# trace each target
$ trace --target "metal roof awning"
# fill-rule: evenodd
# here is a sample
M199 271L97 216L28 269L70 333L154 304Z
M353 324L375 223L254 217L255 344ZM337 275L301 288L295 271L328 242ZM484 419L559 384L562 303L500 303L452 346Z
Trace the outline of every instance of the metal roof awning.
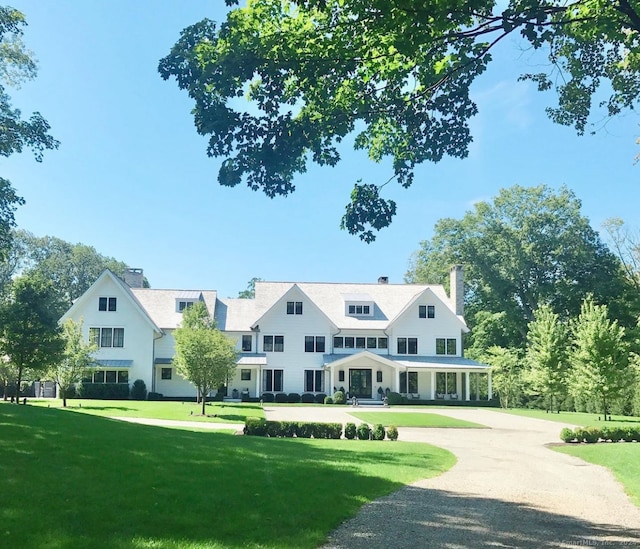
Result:
M325 366L329 366L334 363L340 361L341 364L345 364L358 361L358 357L366 357L390 365L398 366L404 369L410 368L415 369L482 371L488 370L490 366L464 357L442 356L419 356L397 355L381 355L367 351L363 351L359 353L347 354L327 354L323 355Z
M236 365L243 366L252 366L250 365L259 366L266 365L267 361L266 354L253 354L249 355L240 355Z
M155 365L159 364L163 365L172 364L173 360L172 358L155 358L154 363Z
M133 360L111 359L100 359L95 361L98 367L107 367L124 368L128 368L133 366Z

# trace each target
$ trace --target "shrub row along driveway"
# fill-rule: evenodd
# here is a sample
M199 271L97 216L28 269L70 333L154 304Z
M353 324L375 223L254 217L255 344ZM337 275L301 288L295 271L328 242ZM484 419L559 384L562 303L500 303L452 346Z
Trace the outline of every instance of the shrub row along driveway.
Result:
M326 549L430 547L520 547L640 546L640 510L632 504L612 474L604 468L586 463L576 458L550 450L545 444L558 442L562 424L479 409L451 409L433 412L483 424L492 429L441 429L399 428L400 440L426 442L448 449L456 455L458 462L450 471L438 477L418 482L364 507L354 519L346 522L331 534ZM264 407L268 419L322 421L360 421L348 415L349 408Z

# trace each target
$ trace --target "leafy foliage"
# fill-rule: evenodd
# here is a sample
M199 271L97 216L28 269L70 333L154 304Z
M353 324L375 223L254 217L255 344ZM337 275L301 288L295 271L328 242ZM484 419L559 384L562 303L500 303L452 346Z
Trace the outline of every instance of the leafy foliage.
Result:
M225 384L233 373L236 366L237 355L234 342L214 326L215 322L211 319L204 303L199 302L184 311L182 325L174 331L176 347L175 363L179 374L193 383L202 399L202 414L205 415L206 397L212 390Z
M422 243L406 276L408 282L447 283L450 265L465 264L465 315L472 329L473 342L468 348L469 356L479 356L488 344L524 348L528 323L534 319L534 312L544 303L563 320L578 314L582 299L591 292L597 300L610 302L615 314L626 324L634 322L622 297L626 288L617 258L607 249L580 211L581 203L566 187L556 191L546 186L530 187L516 186L500 190L492 202L480 202L460 220L445 218L437 222L432 240Z
M339 145L346 136L355 132L354 148L366 151L373 162L391 158L393 176L404 188L413 184L415 166L425 161L439 162L445 155L466 158L472 138L468 121L478 112L469 89L490 63L494 47L505 39L516 40L523 49L544 50L550 60L545 72L522 75L543 90L555 88L559 105L546 111L554 122L575 127L580 135L585 131L596 92L610 93L604 109L610 117L637 105L640 89L639 17L634 3L548 0L512 0L506 5L489 1L468 3L407 0L249 0L246 6L230 11L222 26L205 19L185 29L168 55L159 62L159 71L164 80L173 77L195 102L193 112L197 132L209 138L207 155L224 158L217 178L220 184L233 187L243 182L270 197L294 192L294 175L305 172L310 161L322 166L334 166L340 159ZM375 239L374 231L390 224L396 204L378 196L379 183L357 184L341 226L368 242ZM252 103L250 107L237 99L243 97Z
M7 6L0 6L0 156L7 157L15 153L21 153L26 147L33 151L36 161L41 161L45 149L56 149L59 144L49 133L50 126L40 113L33 113L28 120L23 119L20 110L13 107L7 90L8 86L19 87L21 82L34 78L37 72L35 62L22 41L23 27L27 24L24 15L19 11ZM15 225L14 213L17 207L25 202L18 196L8 180L0 177L0 262L5 259L11 240L11 230Z
M493 386L499 395L501 404L505 408L516 407L519 403L519 398L522 393L524 381L523 376L523 365L518 350L514 349L509 349L495 346L488 349L485 355L483 356L483 360L491 366L491 370Z

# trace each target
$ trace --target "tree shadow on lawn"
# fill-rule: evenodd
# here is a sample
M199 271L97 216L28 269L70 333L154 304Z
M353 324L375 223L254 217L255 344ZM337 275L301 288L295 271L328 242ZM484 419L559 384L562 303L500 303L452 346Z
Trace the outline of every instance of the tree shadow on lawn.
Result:
M0 439L11 441L0 446L0 478L4 478L0 514L7 539L17 534L23 547L60 547L123 548L149 546L176 547L317 547L332 529L355 514L363 504L400 488L404 483L359 471L353 466L377 463L373 443L354 444L350 441L318 442L231 436L222 434L175 431L126 423L91 415L69 414L53 409L22 407L16 411L0 408ZM429 468L429 456L415 465L416 455L409 452L396 458L401 465Z
M531 506L494 499L463 495L458 493L408 486L365 507L355 519L348 521L330 535L326 548L337 549L371 549L395 546L399 537L407 546L434 547L470 547L565 548L581 546L631 547L640 545L640 529L630 529L608 524L598 524L564 515L551 513ZM384 527L392 521L393 528Z

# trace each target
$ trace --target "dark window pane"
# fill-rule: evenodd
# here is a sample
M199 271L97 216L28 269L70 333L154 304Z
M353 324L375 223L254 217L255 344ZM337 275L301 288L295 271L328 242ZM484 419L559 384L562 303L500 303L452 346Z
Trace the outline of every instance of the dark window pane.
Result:
M307 392L313 392L313 385L314 375L313 377L314 371L312 370L305 370L305 380L304 391Z
M419 393L418 386L418 376L417 372L409 372L409 393L411 393L415 394Z
M116 305L117 301L115 297L112 297L108 299L108 310L111 311L116 311Z
M266 352L272 352L273 350L273 336L269 336L265 335L263 338L263 351Z
M315 373L315 386L314 391L317 392L322 392L324 389L323 383L324 373L322 370L316 370Z
M129 375L127 371L119 371L118 374L118 383L128 383Z
M418 353L418 349L417 338L408 338L408 354L416 354Z
M343 348L343 337L335 336L333 342L334 340L334 348Z
M287 304L287 308L286 310L287 314L292 315L294 314L294 302L292 301L288 301Z
M107 309L107 298L105 297L100 297L99 300L99 311L106 311Z
M124 345L124 328L114 328L113 331L113 347L123 347Z
M112 329L110 328L102 328L101 331L101 341L100 346L103 347L111 347L112 345Z
M398 338L397 341L397 353L400 354L406 354L407 352L407 342L406 338Z
M303 303L301 302L295 302L295 314L298 315L302 315L303 313Z
M450 355L455 355L456 353L456 343L457 343L456 339L447 339L447 354Z
M283 370L279 369L280 370L274 370L274 391L283 391Z
M263 370L263 390L267 392L269 392L273 390L273 378L272 373L273 371L269 369L265 370Z
M349 314L355 314L356 310L356 307L353 305L349 305L348 310Z
M274 336L274 351L277 352L283 352L284 350L284 336Z
M110 371L106 371L106 373L105 377L106 383L116 383L117 375L115 370L108 370Z
M377 339L374 337L368 337L367 340L367 348L370 349L375 349L377 345Z
M362 349L365 348L365 338L363 337L357 337L356 340L356 348Z
M435 318L435 306L433 305L429 305L427 308L427 317L430 318Z
M172 378L172 368L162 368L161 371L161 379L164 380L171 380Z
M251 379L251 370L249 369L242 369L241 372L241 380L244 381L250 381Z
M104 371L96 371L94 374L94 383L104 383L104 379L105 373Z
M383 372L379 370L376 374L376 380L379 384L380 383L383 381Z
M252 349L252 336L250 335L243 335L242 338L242 351L245 352L250 352Z
M436 353L437 355L441 355L445 354L445 339L443 338L437 338L436 341Z
M384 337L382 338L378 338L378 348L383 349L387 349L388 347L388 338Z
M345 381L345 372L342 370L341 369L338 373L338 381L343 382Z
M323 336L320 336L316 337L316 352L319 352L324 353L325 351L325 337Z
M363 306L363 314L368 315L370 314L370 306L366 305L368 306Z
M315 340L314 336L305 336L305 352L314 352L314 346Z
M345 348L354 348L354 344L355 342L354 337L345 337L344 340Z
M420 305L419 308L419 318L426 318L427 316L427 307L423 305Z

